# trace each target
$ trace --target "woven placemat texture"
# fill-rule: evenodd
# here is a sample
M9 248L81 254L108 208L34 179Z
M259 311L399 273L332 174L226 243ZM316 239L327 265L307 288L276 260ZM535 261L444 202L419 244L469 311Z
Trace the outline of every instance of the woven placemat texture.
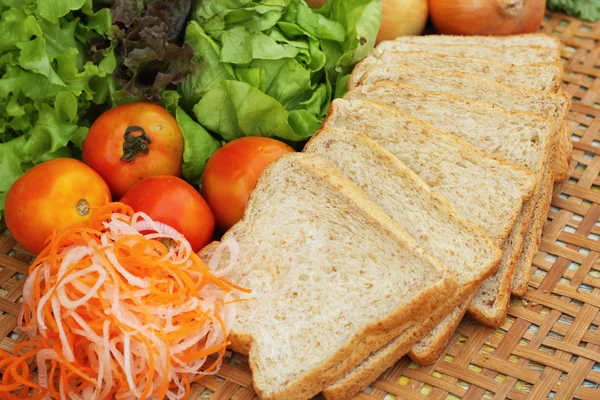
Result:
M542 31L559 37L566 45L563 55L565 66L564 89L574 96L568 124L574 143L574 149L570 181L556 186L540 250L535 259L530 289L523 298L513 298L506 323L499 329L493 330L465 318L451 340L444 355L436 364L420 368L405 357L356 398L360 400L429 399L600 399L600 105L600 23L592 24L558 14L548 14ZM15 329L25 275L32 257L6 233L0 237L0 348L9 352L25 337ZM233 353L224 364L218 376L207 377L194 387L189 399L234 400L251 400L257 398L251 386L251 376L246 357Z

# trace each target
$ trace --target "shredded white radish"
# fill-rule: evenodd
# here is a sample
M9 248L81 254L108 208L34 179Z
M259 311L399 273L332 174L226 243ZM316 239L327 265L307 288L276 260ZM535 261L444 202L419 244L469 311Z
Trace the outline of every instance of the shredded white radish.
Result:
M37 351L38 385L47 390L50 397L64 399L97 399L114 398L126 400L166 398L175 400L184 399L194 377L216 373L213 363L219 367L226 350L227 337L234 323L237 302L246 299L244 289L236 287L221 278L236 266L239 250L236 240L230 239L220 245L209 265L204 265L183 236L173 228L153 220L144 213L134 213L124 205L114 203L109 210L99 210L88 226L74 228L53 236L53 242L36 260L24 285L24 305L19 318L19 325L27 330ZM227 252L228 261L225 267L219 268L223 252Z

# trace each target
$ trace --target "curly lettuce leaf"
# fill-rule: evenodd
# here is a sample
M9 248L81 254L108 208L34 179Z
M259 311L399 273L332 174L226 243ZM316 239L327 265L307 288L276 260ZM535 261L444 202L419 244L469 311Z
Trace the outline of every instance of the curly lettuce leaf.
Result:
M22 136L6 143L0 143L0 216L2 216L7 192L15 181L25 172L23 166L23 159L20 153L22 147L25 142L25 137Z
M100 57L89 61L86 46L88 41L103 37L111 24L106 11L93 12L92 0L61 1L55 0L2 0L11 7L1 11L0 20L0 177L0 214L2 210L5 193L12 184L24 171L40 162L57 157L75 156L90 124L89 113L108 100L108 89L114 85L111 76L116 63L111 46L104 48Z
M567 14L581 19L587 21L594 22L600 19L600 0L548 0L548 9L563 11Z
M274 136L284 140L304 141L318 130L333 96L342 96L346 89L347 75L358 61L366 56L374 44L381 19L381 5L379 0L331 0L326 8L318 10L310 9L303 0L196 0L191 14L194 21L189 25L185 40L197 52L193 61L198 68L198 75L187 79L178 89L182 97L181 104L188 113L192 109L202 124L226 140L248 135ZM272 107L272 113L264 111L267 106ZM268 116L273 121L261 121Z

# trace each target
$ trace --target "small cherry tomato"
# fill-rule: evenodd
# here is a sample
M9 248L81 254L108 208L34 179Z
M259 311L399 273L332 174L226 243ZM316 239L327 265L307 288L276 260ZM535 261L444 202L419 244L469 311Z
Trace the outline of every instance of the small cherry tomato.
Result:
M176 121L166 109L150 103L132 103L119 106L104 113L94 122L83 144L83 161L101 175L108 184L115 198L119 198L136 183L148 177L163 175L181 176L182 159L184 146L183 135Z
M8 229L16 240L27 249L35 253L41 252L45 246L45 242L55 229L60 230L75 224L87 221L90 217L91 210L107 204L112 200L109 188L100 175L91 168L80 161L65 158L47 161L30 169L14 183L7 193L5 208L5 218Z
M284 154L295 151L291 147L277 140L263 137L244 137L230 142L216 152L209 160L204 171L202 181L202 193L214 213L218 227L222 230L227 230L242 218L249 198L250 193L256 184L259 176L268 165Z
M210 242L214 233L215 219L208 205L198 191L192 186L180 178L169 176L158 176L145 179L132 187L120 201L130 206L137 212L143 212L147 214L154 220L168 225L175 229L186 237L196 253Z

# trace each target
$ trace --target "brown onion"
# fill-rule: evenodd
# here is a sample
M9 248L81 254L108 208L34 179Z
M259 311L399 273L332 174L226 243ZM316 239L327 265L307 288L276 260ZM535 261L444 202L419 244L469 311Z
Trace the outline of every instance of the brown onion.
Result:
M457 35L507 35L537 32L541 26L546 6L546 0L429 0L430 15L434 26L439 33Z
M382 0L382 11L383 11L381 27L377 37L377 42L385 40L391 40L401 36L412 35L418 35L422 33L426 24L428 16L428 7L427 0Z

